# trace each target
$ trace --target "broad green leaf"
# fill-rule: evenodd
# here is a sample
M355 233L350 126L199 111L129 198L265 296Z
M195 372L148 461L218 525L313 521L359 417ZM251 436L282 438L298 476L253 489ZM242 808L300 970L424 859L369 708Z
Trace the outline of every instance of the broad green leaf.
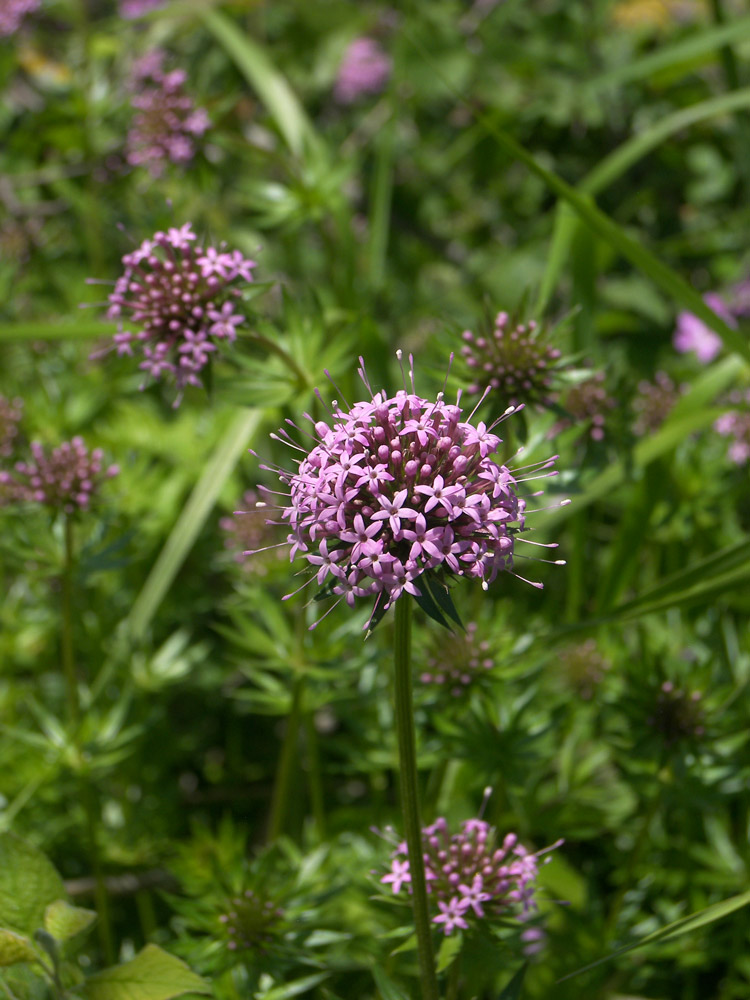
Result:
M183 509L138 596L127 619L130 632L137 640L143 636L208 517L223 487L261 422L262 414L259 410L241 410L229 426L223 438L205 466L204 472Z
M107 969L90 977L79 991L89 1000L171 1000L189 993L209 996L212 992L209 985L182 961L155 945L149 944L130 961Z
M11 833L0 833L0 926L29 935L42 926L46 906L65 894L62 880L54 867L44 854Z
M382 1000L409 1000L408 995L401 991L386 974L381 967L376 965L372 969L372 973Z
M639 59L633 60L609 71L588 82L586 86L597 93L603 87L649 76L657 72L695 61L719 49L723 46L750 37L750 15L713 28L704 29L681 41L658 49Z
M255 89L271 115L290 149L298 157L306 146L317 141L313 126L284 76L276 69L263 47L251 39L230 19L220 11L202 3L193 8L205 25L222 45L250 84Z
M294 997L304 994L323 981L328 977L328 973L316 973L292 981L286 984L274 987L267 991L254 993L255 1000L289 1000Z
M116 332L116 324L93 320L79 320L65 323L37 321L22 323L6 323L0 324L0 342L9 341L48 340L69 340L94 339L110 337Z
M717 921L750 904L750 890L718 903L713 904L694 914L682 918L634 942L615 951L608 955L561 978L558 982L563 982L603 964L621 955L642 947L684 935Z
M44 927L57 941L65 941L86 929L96 920L97 916L96 912L88 909L73 906L62 899L58 899L46 907L44 915Z
M528 965L524 964L515 974L505 987L499 996L497 1000L520 1000L523 983Z
M20 963L33 962L37 960L37 955L29 938L4 928L0 928L0 967L6 967Z
M444 937L438 950L436 968L438 973L442 973L450 967L459 955L463 944L463 935L459 932Z

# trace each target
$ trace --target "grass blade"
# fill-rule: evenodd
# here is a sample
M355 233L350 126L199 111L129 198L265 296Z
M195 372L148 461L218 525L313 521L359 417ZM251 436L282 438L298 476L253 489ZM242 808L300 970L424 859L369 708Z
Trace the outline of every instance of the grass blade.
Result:
M62 340L84 340L110 337L116 332L117 328L115 324L94 320L86 320L68 323L46 322L8 323L0 324L0 342L39 340L53 341Z
M608 955L561 978L558 983L563 982L603 964L621 955L647 945L674 938L693 931L721 919L750 904L750 890L723 901L711 905L696 913L680 919L642 938L638 941L619 949Z
M142 638L213 507L225 483L261 423L262 413L257 410L242 410L231 423L221 441L206 465L203 473L176 522L133 605L127 620L130 635L137 640Z
M263 48L245 34L234 22L219 11L200 3L194 9L205 25L225 49L251 86L255 89L276 123L290 150L299 157L307 146L318 141L314 129L301 104L283 75L276 69Z

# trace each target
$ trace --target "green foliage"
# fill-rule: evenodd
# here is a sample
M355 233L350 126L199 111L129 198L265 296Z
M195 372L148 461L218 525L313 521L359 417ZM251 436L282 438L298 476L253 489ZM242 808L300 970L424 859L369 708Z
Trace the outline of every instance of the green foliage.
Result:
M98 973L89 978L82 990L84 996L90 1000L170 1000L188 994L209 995L211 991L207 984L181 961L155 945L149 944L130 961Z

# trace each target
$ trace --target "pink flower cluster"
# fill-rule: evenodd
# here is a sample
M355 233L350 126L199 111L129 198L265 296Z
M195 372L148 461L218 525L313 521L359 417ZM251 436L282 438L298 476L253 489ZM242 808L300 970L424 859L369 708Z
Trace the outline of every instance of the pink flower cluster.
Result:
M462 822L460 832L451 834L445 818L438 818L435 823L421 830L427 891L435 899L438 912L432 919L448 937L455 929L464 930L479 919L514 916L521 921L528 920L536 906L534 899L535 883L541 857L562 844L561 840L539 852L531 853L518 840L517 836L510 832L497 847L496 831L484 820L473 819ZM406 842L401 842L393 853L390 872L381 878L381 883L391 885L394 894L399 894L404 886L411 893L411 877ZM548 856L542 863L552 860Z
M240 283L252 281L255 262L244 257L240 251L198 245L190 222L180 227L157 233L123 258L124 270L109 298L108 317L119 321L120 329L114 338L118 354L132 354L135 345L139 345L146 359L139 366L157 380L165 373L173 375L181 392L185 385L200 385L199 374L216 348L217 341L234 341L237 327L245 322L245 315L236 311L235 302L241 295ZM136 334L121 327L125 317L141 328Z
M40 0L3 0L0 4L0 37L14 34L20 26L25 16L36 11L40 6Z
M360 37L351 42L346 51L338 72L334 92L337 102L350 105L364 95L375 94L383 89L391 73L391 60L374 39L367 37Z
M179 68L166 73L163 68L165 54L160 50L153 50L137 61L130 86L135 90L131 102L136 112L126 139L127 162L134 166L146 166L154 177L161 176L167 162L181 164L190 161L196 153L195 138L203 135L209 127L210 121L204 109L196 108L192 99L183 89L188 74Z
M35 442L31 444L31 460L17 462L13 472L0 471L0 485L5 487L9 499L18 502L34 502L68 514L87 509L103 481L118 475L119 469L115 464L105 468L101 448L90 452L81 437L75 437L69 442L65 442L48 453L42 444Z
M574 425L588 425L590 438L598 442L605 438L605 428L608 412L616 406L616 402L608 393L604 384L604 373L598 372L583 381L571 386L561 401L562 407L570 416L556 423L551 433L554 435Z
M421 596L417 581L429 569L446 577L465 576L481 579L484 589L503 570L512 570L515 536L525 526L526 500L518 496L518 482L508 468L489 458L501 442L491 427L461 419L460 394L455 405L444 403L441 392L433 403L416 394L411 371L411 392L405 388L393 397L371 392L361 359L360 375L372 397L343 411L334 400L329 422L305 415L314 429L312 449L304 454L296 472L277 471L290 489L290 505L281 509L290 529L291 558L300 551L316 571L318 583L353 607L356 598L375 596L374 612L384 612L403 593ZM553 458L528 467L547 477ZM284 431L274 437L298 448ZM509 406L502 420L518 409Z
M642 380L638 385L638 393L633 401L633 408L635 415L633 430L637 436L643 436L658 429L672 410L679 398L681 389L676 386L668 374L662 371L657 371L652 381Z
M560 360L561 352L550 345L540 333L535 321L512 324L506 312L501 312L496 315L493 332L485 336L476 336L469 330L463 332L464 345L460 351L475 380L468 388L469 393L480 393L487 387L500 390L510 403L538 403L547 407L552 401L552 386L555 364Z
M120 0L120 4L119 11L121 16L127 19L136 19L163 5L164 0Z
M722 339L700 319L695 315L687 311L683 311L678 314L676 327L673 337L673 345L679 353L694 352L701 363L710 363L722 348ZM705 303L722 319L729 325L735 327L736 321L731 311L720 297L713 292L704 296Z
M750 461L750 410L733 410L724 414L715 421L714 428L721 435L731 438L728 453L730 460L737 465L743 465ZM746 401L750 403L750 392Z
M701 704L703 696L699 690L689 691L677 687L670 679L662 683L657 696L653 714L646 721L656 730L670 746L682 740L698 739L705 735L705 713Z
M232 899L229 904L228 912L220 915L219 920L228 936L227 947L231 952L252 949L264 953L272 942L275 936L279 934L284 913L275 903L248 888L243 894Z
M0 395L0 457L7 458L11 456L15 450L19 433L19 426L23 411L23 401L17 398L12 400Z
M440 636L435 648L427 658L425 668L420 674L420 680L425 685L445 688L454 697L459 697L467 691L475 680L494 666L494 660L489 654L489 643L485 640L477 641L478 626L473 621L466 625L465 632L451 635L447 638Z

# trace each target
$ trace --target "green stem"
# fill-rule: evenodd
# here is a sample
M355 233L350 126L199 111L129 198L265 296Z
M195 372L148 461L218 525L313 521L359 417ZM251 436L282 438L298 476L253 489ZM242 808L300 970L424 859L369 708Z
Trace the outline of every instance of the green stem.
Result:
M325 804L320 762L319 748L313 713L308 710L304 712L304 721L307 756L307 765L309 788L312 812L318 836L322 842L325 838Z
M286 721L286 729L278 763L274 784L268 827L268 842L273 843L281 834L287 814L298 749L299 737L302 714L302 702L304 687L304 677L298 677L293 687L291 708Z
M69 714L72 731L77 732L80 719L80 708L74 655L72 623L73 619L72 604L74 553L73 525L71 517L64 515L64 555L61 585L61 649L63 670L65 679Z
M61 587L61 639L63 670L65 677L72 738L77 751L76 755L80 764L80 730L81 714L76 671L73 637L73 599L74 545L73 522L70 516L64 515L64 554ZM97 814L94 791L88 775L79 771L91 859L94 874L96 908L99 916L98 931L101 947L108 964L114 964L115 957L107 891L100 859L97 830Z
M411 879L412 898L419 965L422 1000L439 1000L427 898L418 800L416 746L412 699L411 656L411 601L407 594L396 601L394 648L395 673L394 684L395 714L399 753L400 794Z

